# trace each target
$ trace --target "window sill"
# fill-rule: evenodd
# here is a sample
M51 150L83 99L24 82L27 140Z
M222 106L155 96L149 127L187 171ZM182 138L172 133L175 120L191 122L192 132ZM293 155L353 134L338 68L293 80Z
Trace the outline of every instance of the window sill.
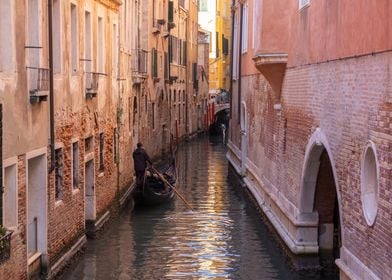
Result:
M29 266L34 263L37 259L41 257L42 253L41 252L37 252L35 253L31 256L28 259L28 266Z
M64 200L57 200L55 203L55 208L59 207L64 204L63 201Z
M76 188L72 190L72 195L75 195L79 193L80 191L80 189L78 188Z
M100 171L99 175L98 173L98 178L104 177L104 172L102 171Z

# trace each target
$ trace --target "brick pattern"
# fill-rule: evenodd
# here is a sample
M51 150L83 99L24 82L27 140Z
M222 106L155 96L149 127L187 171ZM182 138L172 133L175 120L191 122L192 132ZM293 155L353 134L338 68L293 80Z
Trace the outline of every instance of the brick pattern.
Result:
M371 270L381 278L391 275L392 259L391 253L385 248L392 248L392 237L391 232L392 224L391 213L392 205L390 188L392 184L391 172L392 166L392 128L391 124L392 110L391 103L386 102L386 96L390 75L387 62L391 60L392 53L385 53L343 60L292 68L287 70L283 87L281 113L274 111L269 87L262 77L250 76L242 77L243 90L242 95L247 104L249 121L248 132L248 157L258 168L260 178L264 178L274 185L293 205L299 206L302 169L304 165L305 149L312 134L318 126L327 137L332 152L330 161L336 169L341 200L343 245L347 248ZM374 226L369 227L366 223L362 209L360 180L361 156L369 140L375 142L380 169L378 213ZM237 113L238 95L235 82L233 94L233 115L231 123L231 140L237 147L241 148ZM259 85L260 90L255 90L255 84ZM328 203L335 203L327 196Z

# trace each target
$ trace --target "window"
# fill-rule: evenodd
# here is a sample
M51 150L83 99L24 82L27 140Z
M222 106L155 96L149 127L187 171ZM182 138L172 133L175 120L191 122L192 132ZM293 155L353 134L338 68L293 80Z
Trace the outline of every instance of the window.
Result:
M78 49L78 21L77 14L78 16L77 6L73 4L72 3L70 7L71 9L71 44L70 48L71 48L70 52L71 60L70 59L71 65L71 69L72 73L77 73L78 71L79 66Z
M219 58L219 54L220 56L219 51L219 32L216 32L216 58Z
M243 9L242 28L243 33L242 36L242 53L246 53L248 48L248 3L246 3L243 5Z
M79 179L80 181L79 174L79 142L75 142L73 143L72 144L72 185L74 190L79 188Z
M181 122L181 103L179 103L178 108L178 120L180 124Z
M223 55L226 55L226 57L229 53L229 43L228 39L225 38L223 34L222 35L222 51Z
M17 208L18 204L17 199L18 201L17 186L17 167L16 163L11 165L4 168L4 203L3 207L4 211L3 215L4 225L5 227L10 228L17 227L18 221L17 223L18 215Z
M104 73L105 69L105 65L104 46L104 28L103 19L102 17L98 17L98 66L99 72Z
M112 37L112 67L113 77L116 77L117 70L118 52L118 47L117 49L118 44L117 25L115 24L113 24Z
M299 9L301 9L309 6L310 4L310 0L299 0Z
M85 139L85 154L87 154L93 152L93 138L94 137L90 136L89 137Z
M174 3L173 1L169 1L168 10L168 21L169 23L174 22Z
M91 68L92 62L91 63L92 57L92 42L91 23L91 15L90 13L86 11L85 14L85 55L84 59L86 60L85 63L85 71L87 72L91 72Z
M12 13L12 4L14 0L2 0L0 3L0 71L11 71L13 68L13 54L14 50L13 43L13 26Z
M59 148L55 150L55 197L56 201L58 200L62 200L63 198L63 189L64 171L63 164L64 166L63 153L63 148Z
M62 30L61 21L61 0L53 0L53 72L56 73L61 73L61 56L62 52L61 35L63 34Z
M104 170L104 138L104 133L100 133L99 136L99 171L103 172Z
M135 95L133 105L133 136L137 135L136 134L136 127L137 121L136 123L138 108L137 98Z
M198 0L198 4L199 12L208 12L208 0Z
M235 22L234 23L234 32L233 41L234 39L233 46L233 80L237 80L238 78L238 69L239 71L238 62L239 34L239 14L238 9L236 12L235 10L234 18Z
M361 181L361 196L362 206L366 221L369 226L372 226L374 223L377 215L378 207L378 200L379 178L379 167L377 159L376 150L374 143L370 142L367 146L363 155L362 156Z
M27 34L25 35L27 39L28 53L28 67L40 67L40 56L41 48L40 32L41 24L39 16L39 0L29 0L28 3L28 22L27 20L28 27L26 30ZM29 71L29 90L36 90L36 85L38 78L38 71Z
M152 51L152 77L154 78L158 78L158 56L157 56L158 54L157 49L153 48Z

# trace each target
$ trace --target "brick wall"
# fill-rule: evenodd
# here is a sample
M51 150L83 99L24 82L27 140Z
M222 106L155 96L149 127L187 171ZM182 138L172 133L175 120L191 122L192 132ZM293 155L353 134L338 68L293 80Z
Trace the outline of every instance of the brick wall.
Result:
M303 171L305 152L310 137L318 126L326 136L331 150L331 163L336 170L339 192L341 199L343 245L371 270L381 278L391 274L392 260L390 253L384 248L392 248L392 237L389 231L392 227L391 216L392 203L390 197L392 158L391 148L392 142L392 128L390 124L392 115L392 104L386 102L389 94L387 82L391 79L387 62L391 59L391 52L337 61L305 66L289 68L286 73L281 100L282 111L274 110L270 88L262 76L250 76L242 77L242 94L248 110L248 158L258 169L258 176L271 184L292 203L298 208L301 194L301 176ZM366 223L362 209L360 178L361 156L369 140L375 142L380 168L378 214L374 226L369 227ZM240 149L240 140L237 110L237 98L236 83L234 83L233 98L233 116L231 124L231 140ZM328 196L324 197L334 203Z

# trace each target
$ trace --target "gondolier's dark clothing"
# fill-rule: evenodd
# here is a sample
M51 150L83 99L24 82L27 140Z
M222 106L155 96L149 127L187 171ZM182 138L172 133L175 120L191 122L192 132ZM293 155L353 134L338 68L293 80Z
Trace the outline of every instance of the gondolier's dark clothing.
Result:
M142 148L138 148L133 152L134 166L134 167L137 179L137 184L140 186L142 184L146 168L147 168L147 163L148 163L152 164L151 160L146 151Z

